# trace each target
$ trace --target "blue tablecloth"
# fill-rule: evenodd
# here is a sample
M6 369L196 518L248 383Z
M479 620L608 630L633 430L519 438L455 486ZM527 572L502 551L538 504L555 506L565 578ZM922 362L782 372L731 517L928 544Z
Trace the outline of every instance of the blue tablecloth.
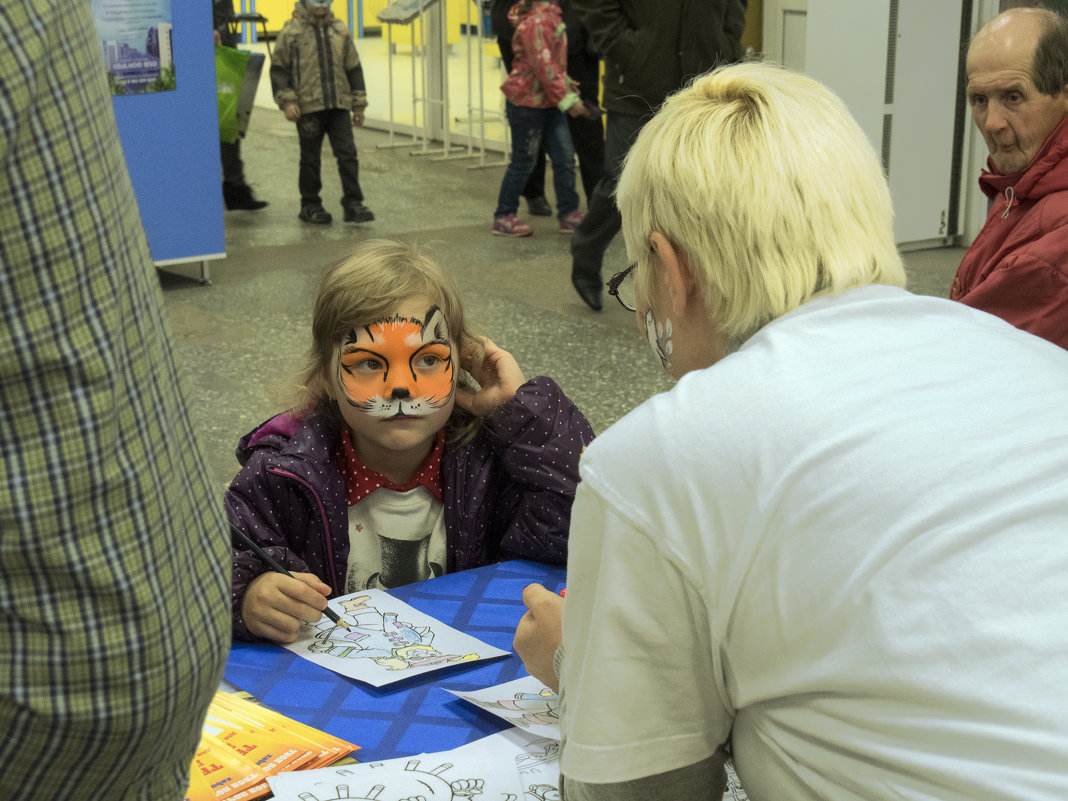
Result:
M509 727L507 723L481 711L442 689L470 691L506 682L527 674L516 654L496 660L446 668L379 689L365 685L303 659L280 646L234 642L226 667L225 679L282 714L362 746L354 756L362 762L451 749ZM444 576L391 590L392 595L431 616L499 648L511 651L515 627L525 610L520 597L524 586L536 581L557 592L564 586L565 570L527 561L512 561Z

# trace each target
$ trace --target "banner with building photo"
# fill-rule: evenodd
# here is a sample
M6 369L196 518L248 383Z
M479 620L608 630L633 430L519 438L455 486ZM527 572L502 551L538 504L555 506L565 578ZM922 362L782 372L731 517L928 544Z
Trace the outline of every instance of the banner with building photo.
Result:
M171 0L92 0L92 8L113 95L129 95L176 90L175 66L173 50Z

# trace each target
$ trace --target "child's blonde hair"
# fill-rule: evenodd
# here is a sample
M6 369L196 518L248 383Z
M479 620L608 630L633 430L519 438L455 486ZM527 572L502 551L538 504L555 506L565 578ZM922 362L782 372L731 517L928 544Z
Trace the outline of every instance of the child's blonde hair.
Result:
M458 352L477 362L485 355L481 340L468 328L457 288L438 262L418 245L383 239L365 240L323 274L319 283L312 318L312 339L307 367L301 373L292 402L294 410L336 413L331 367L339 342L351 330L384 319L410 298L423 298L440 308ZM456 406L447 426L452 440L468 441L478 427L478 419ZM470 382L461 371L459 384L470 386Z

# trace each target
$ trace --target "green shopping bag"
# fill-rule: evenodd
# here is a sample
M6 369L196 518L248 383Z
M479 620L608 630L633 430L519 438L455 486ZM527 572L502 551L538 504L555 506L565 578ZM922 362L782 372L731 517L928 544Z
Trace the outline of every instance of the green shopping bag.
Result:
M248 67L249 53L216 44L215 51L218 109L220 136L222 142L231 143L237 140L240 130L238 115L238 100Z

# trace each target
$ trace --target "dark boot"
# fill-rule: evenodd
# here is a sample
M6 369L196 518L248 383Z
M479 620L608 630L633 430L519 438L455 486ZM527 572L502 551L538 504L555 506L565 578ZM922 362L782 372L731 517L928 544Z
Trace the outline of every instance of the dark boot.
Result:
M601 311L603 306L603 295L602 284L599 278L593 278L577 273L573 268L572 273L572 284L582 300L594 311Z
M253 197L251 189L248 185L235 185L223 183L223 191L224 203L227 210L258 210L268 206L267 202L257 200Z

